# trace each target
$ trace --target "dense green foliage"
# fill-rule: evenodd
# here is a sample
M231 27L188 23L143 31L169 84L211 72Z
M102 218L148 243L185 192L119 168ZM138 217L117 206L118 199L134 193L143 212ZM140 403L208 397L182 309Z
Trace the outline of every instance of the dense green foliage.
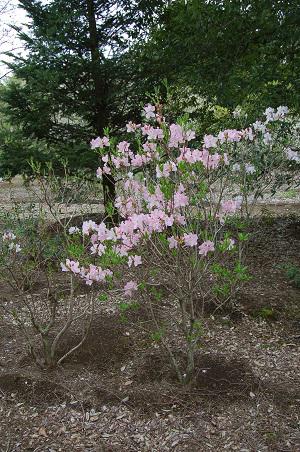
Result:
M153 33L147 44L141 44L136 56L140 63L139 81L146 81L147 89L163 78L167 78L169 82L182 87L190 86L194 92L207 96L221 105L232 108L244 102L254 115L270 105L276 106L282 104L299 109L300 103L299 91L300 83L299 69L300 65L300 5L298 0L230 0L226 1L188 0L177 0L167 9L160 25Z
M0 175L8 171L13 174L29 170L27 160L32 157L41 161L67 159L71 167L93 169L97 164L95 156L89 150L88 143L92 137L101 133L106 126L121 133L120 126L127 119L138 120L141 103L150 94L159 89L159 98L167 105L175 118L178 112L187 111L197 124L196 130L202 132L219 128L221 123L230 127L229 111L240 105L248 112L248 122L269 106L287 105L297 111L300 105L300 3L296 0L187 0L134 0L81 0L41 2L37 0L21 0L20 4L26 11L31 21L28 34L18 30L28 52L24 58L15 57L10 65L15 75L1 89L1 110L9 127L2 128L0 135ZM90 21L91 15L95 22L95 31Z
M104 127L117 125L124 116L124 99L126 95L124 80L125 75L118 64L119 55L124 53L131 42L142 37L148 26L156 20L156 12L162 2L158 0L145 1L87 0L73 0L69 1L55 0L46 5L39 1L23 0L19 3L26 11L30 19L29 31L27 34L19 30L19 34L25 45L28 54L23 58L15 57L13 63L9 64L15 75L2 90L1 97L4 102L3 110L11 125L21 127L24 138L43 140L47 145L51 156L67 158L72 166L92 167L97 163L91 155L88 145L91 137L102 132ZM23 170L26 165L25 157L36 156L28 147L22 158L18 150L18 144L2 140L2 171L8 169L15 173ZM23 163L20 168L16 164L19 159L12 161L11 155L17 153ZM98 25L96 36L92 36L93 31L90 16ZM40 156L50 157L42 151Z

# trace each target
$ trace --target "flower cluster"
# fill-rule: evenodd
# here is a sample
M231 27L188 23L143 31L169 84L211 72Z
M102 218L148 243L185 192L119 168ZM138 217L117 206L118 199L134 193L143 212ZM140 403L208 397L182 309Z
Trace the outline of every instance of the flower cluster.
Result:
M167 237L167 248L173 251L193 249L197 252L200 260L208 258L218 248L217 237L218 233L211 230L196 232L191 226L191 210L198 211L200 216L217 225L215 230L220 231L228 216L236 214L242 206L243 196L231 196L224 191L208 198L200 197L200 202L195 201L199 195L195 189L200 183L210 187L211 192L218 189L213 186L217 174L233 174L242 171L250 179L254 179L257 169L247 156L242 158L236 152L240 142L242 146L271 147L273 138L269 124L276 121L283 121L288 112L288 107L269 108L265 110L266 121L257 121L243 130L229 129L221 131L216 135L204 135L202 142L196 141L196 133L185 124L172 124L168 125L153 105L147 104L143 111L143 116L148 122L144 124L136 124L130 121L126 126L127 133L135 135L135 144L124 140L114 146L108 137L97 137L91 141L91 149L99 149L102 161L101 167L97 169L97 177L115 172L123 173L123 183L116 199L115 206L124 219L119 225L109 229L102 223L98 225L91 221L83 223L81 233L90 239L90 252L93 256L101 259L108 251L127 261L128 267L137 267L143 264L142 257L136 253L137 248L157 235L164 233ZM80 268L79 262L67 261L62 267L64 271L71 271L86 280L87 285L97 281L102 281L113 272L91 265L89 269ZM131 281L124 286L125 295L131 295L138 287L137 282ZM300 159L295 151L288 149L281 154L292 160L299 161ZM234 248L234 240L228 237L228 245L223 249L230 250ZM132 176L139 171L143 171L144 179ZM70 233L78 232L78 228L71 228ZM208 203L213 201L213 206L207 207ZM110 149L106 154L105 148Z
M92 285L93 282L105 282L108 277L112 277L113 273L108 269L104 270L100 267L90 264L88 268L80 267L79 262L74 260L66 259L66 263L61 263L61 268L63 272L70 272L78 276L85 281L87 285Z
M2 240L5 244L5 241L8 245L8 249L16 253L18 253L22 250L21 245L15 242L16 238L15 234L10 231L6 231L2 236Z

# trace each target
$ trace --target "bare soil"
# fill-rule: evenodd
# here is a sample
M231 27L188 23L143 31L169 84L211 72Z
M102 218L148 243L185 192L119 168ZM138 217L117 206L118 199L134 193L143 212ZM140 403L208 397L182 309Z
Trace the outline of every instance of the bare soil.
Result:
M203 339L197 355L197 375L194 383L189 389L178 384L166 358L146 330L151 330L151 323L143 307L125 317L121 315L115 298L97 305L90 335L82 348L74 354L59 368L46 372L36 367L27 352L23 339L5 317L0 318L0 451L56 451L106 451L178 451L235 451L246 452L263 451L300 451L299 417L300 387L299 369L300 323L300 290L288 280L281 266L288 263L300 266L300 208L293 203L292 211L268 212L259 222L249 244L247 264L253 277L237 296L237 311L208 316L205 322ZM73 329L61 345L61 353L78 340L80 331ZM0 301L9 299L14 303L13 294L0 287ZM265 317L265 308L273 313Z

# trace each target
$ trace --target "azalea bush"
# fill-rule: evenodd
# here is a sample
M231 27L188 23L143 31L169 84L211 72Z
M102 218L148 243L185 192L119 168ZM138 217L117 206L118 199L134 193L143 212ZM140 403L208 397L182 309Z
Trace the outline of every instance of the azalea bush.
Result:
M32 356L38 365L48 368L62 363L67 357L81 346L87 337L93 316L95 296L85 293L74 273L62 275L60 264L67 256L74 258L82 257L84 250L84 244L68 233L74 218L82 213L79 205L74 204L79 192L69 190L71 181L67 173L63 179L57 178L55 174L45 176L35 168L36 179L33 185L28 187L28 196L35 200L27 203L14 202L0 213L0 283L1 287L0 310L6 320L12 322L25 338ZM81 336L75 344L66 347L62 345L70 331L75 325L81 332ZM81 194L83 195L85 191L82 187ZM86 191L91 197L91 190Z
M243 219L251 214L251 210L258 198L271 188L275 189L289 178L299 160L298 154L288 147L289 134L286 125L287 108L269 109L265 112L265 118L244 129L226 129L215 135L205 135L202 140L197 139L186 116L175 124L168 124L162 114L162 107L149 104L144 107L144 124L127 123L126 129L129 139L119 142L108 136L91 140L91 147L99 153L102 163L97 172L97 177L101 178L103 174L111 174L118 182L118 196L112 209L117 209L123 221L111 228L91 221L84 222L81 230L71 232L90 241L90 251L93 261L88 267L76 260L68 260L62 264L63 270L75 274L89 285L104 281L106 277L118 279L122 267L121 277L124 281L123 295L132 299L138 298L144 300L157 328L156 337L165 349L169 356L178 378L183 383L189 383L193 377L195 366L194 357L203 332L202 318L210 308L220 309L232 301L234 293L249 276L244 263L244 250L248 237ZM181 332L180 340L185 357L184 366L172 346L172 336Z

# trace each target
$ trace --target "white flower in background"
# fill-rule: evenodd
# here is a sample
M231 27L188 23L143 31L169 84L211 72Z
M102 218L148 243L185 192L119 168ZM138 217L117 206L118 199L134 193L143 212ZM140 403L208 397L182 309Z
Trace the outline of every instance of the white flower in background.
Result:
M240 164L236 163L232 166L232 170L235 172L241 171L240 170Z
M288 160L299 162L300 162L300 157L298 153L290 148L287 148L285 151L286 156Z
M68 234L74 234L80 232L79 228L77 227L70 227L68 232L70 233Z
M12 241L16 239L16 237L12 232L8 231L4 233L2 237L3 241Z
M271 144L272 140L272 137L270 133L268 132L267 131L264 135L263 140L264 144L269 145L267 144Z
M255 168L252 164L248 163L246 163L245 166L245 170L247 174L251 174L255 173L256 169Z
M242 114L242 109L240 107L236 107L234 111L232 113L234 118L239 118Z

